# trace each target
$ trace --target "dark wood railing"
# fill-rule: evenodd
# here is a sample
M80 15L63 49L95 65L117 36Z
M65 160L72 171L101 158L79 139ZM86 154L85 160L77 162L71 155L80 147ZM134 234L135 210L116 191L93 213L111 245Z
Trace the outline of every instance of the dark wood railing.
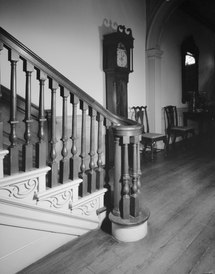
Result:
M140 173L139 160L139 138L142 131L142 127L134 122L117 116L110 112L82 90L4 30L0 27L0 55L4 50L8 51L9 60L11 64L10 80L10 115L9 122L10 126L8 151L9 176L21 171L30 171L33 168L41 168L48 164L51 168L47 181L47 187L51 187L79 178L83 179L79 192L80 196L84 196L97 190L103 188L106 183L104 178L110 178L109 176L105 176L104 171L110 172L110 157L115 141L114 168L114 212L118 215L119 211L122 218L128 218L128 215L137 216L139 211L138 194L140 190L140 186L139 177ZM25 77L25 112L23 121L17 119L17 62L23 62ZM32 126L36 122L32 120L31 107L32 101L31 97L32 81L33 72L36 72L39 96L37 124L38 132L38 140L33 144L32 137ZM62 99L62 106L60 150L58 144L56 122L56 114L57 108L60 103L56 98L59 93ZM23 165L20 171L19 165L20 157L20 145L17 141L17 126L24 122L25 126L24 139L22 146L21 155ZM51 92L51 112L50 119L47 120L44 109L46 92ZM69 104L72 110L71 116L71 133L68 124L69 119L68 106ZM81 124L80 133L78 130L78 117L81 116ZM45 90L45 82L48 81L50 91ZM132 155L131 168L129 166L129 152ZM3 148L3 138L0 139L0 148ZM49 137L49 143L48 145L45 136L47 133ZM0 122L0 134L2 134L2 127ZM114 136L114 143L111 137L111 132ZM78 113L78 106L81 108ZM89 131L86 125L89 124ZM35 157L35 164L32 158ZM108 145L107 141L112 143ZM47 153L47 144L49 148Z

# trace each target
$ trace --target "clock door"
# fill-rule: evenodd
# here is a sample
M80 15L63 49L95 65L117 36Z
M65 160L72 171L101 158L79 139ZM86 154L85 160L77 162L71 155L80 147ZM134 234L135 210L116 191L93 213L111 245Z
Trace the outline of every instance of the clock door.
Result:
M108 110L109 110L115 114L122 116L127 118L128 114L127 90L128 78L128 74L122 73L117 73L111 72L106 74L106 102Z
M116 85L116 104L117 114L121 116L126 117L128 116L128 112L127 107L128 109L127 94L127 88L128 76L127 78L125 74L124 78L123 76L118 79L117 78Z

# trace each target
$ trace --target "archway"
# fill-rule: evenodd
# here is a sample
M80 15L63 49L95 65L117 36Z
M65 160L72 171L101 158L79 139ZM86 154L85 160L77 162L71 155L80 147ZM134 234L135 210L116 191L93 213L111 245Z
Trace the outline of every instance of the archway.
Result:
M146 43L146 103L150 111L150 115L149 119L150 125L151 130L161 132L161 112L160 99L161 77L161 60L163 52L160 46L162 37L162 33L165 25L170 17L178 7L184 0L167 0L165 1L160 1L160 4L150 8L150 15L147 10L148 20L147 32Z

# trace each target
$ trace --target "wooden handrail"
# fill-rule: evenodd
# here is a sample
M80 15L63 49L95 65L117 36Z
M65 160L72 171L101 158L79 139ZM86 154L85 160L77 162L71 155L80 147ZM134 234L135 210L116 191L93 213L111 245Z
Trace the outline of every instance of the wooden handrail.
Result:
M120 124L124 125L129 124L137 124L132 120L123 118L112 113L104 107L89 95L54 68L41 58L27 47L10 34L7 31L0 27L0 41L2 41L5 47L9 49L13 49L18 52L23 59L28 61L34 64L35 69L43 71L50 78L54 80L61 86L65 88L70 91L80 99L87 103L87 105L92 107L95 110L100 113L105 117L115 124Z

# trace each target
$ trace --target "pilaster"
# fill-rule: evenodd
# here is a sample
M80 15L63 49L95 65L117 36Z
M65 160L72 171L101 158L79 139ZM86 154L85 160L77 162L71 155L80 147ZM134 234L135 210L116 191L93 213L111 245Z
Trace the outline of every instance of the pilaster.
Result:
M161 86L161 58L163 54L163 50L162 52L159 48L155 48L147 50L147 63L148 67L147 74L147 80L148 78L147 86L146 103L148 107L149 111L149 117L150 131L154 131L161 132Z

